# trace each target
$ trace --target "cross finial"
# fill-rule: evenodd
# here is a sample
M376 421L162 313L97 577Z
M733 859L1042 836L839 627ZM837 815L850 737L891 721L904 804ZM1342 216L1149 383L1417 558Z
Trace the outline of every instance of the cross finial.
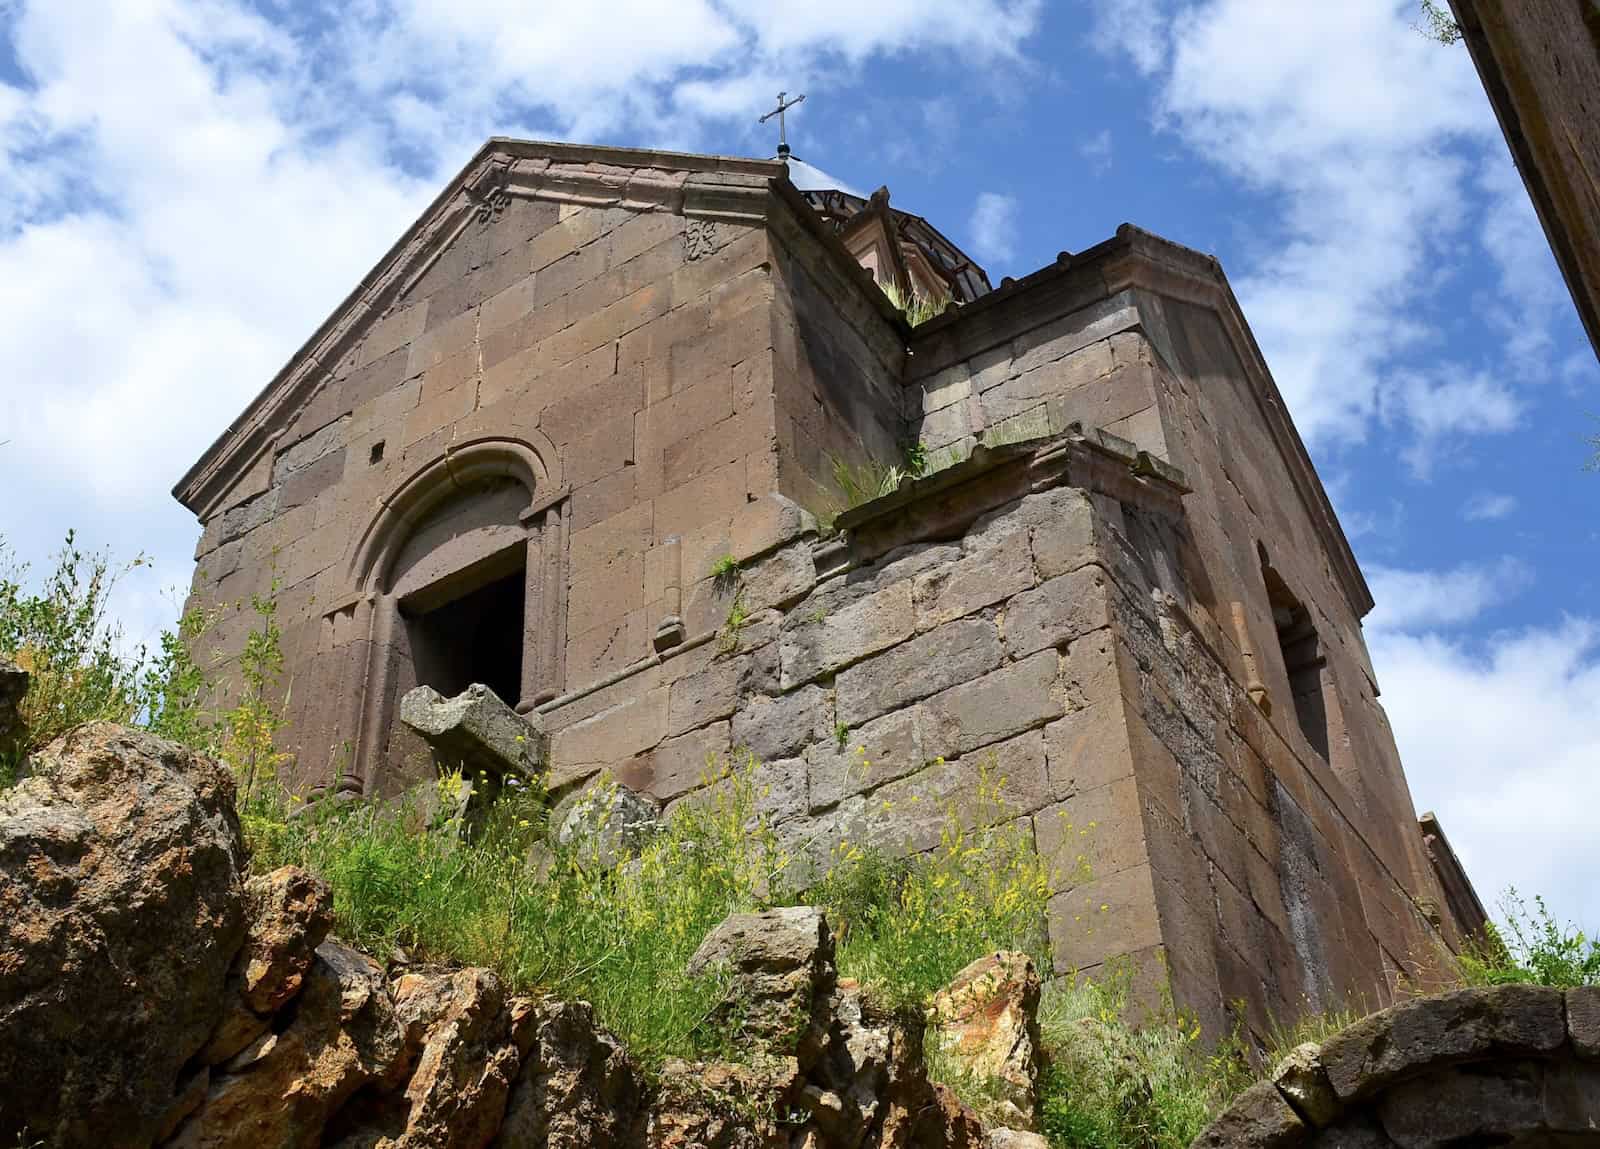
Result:
M786 136L786 111L804 100L806 94L801 94L786 102L786 92L780 91L777 97L777 107L759 118L758 123L764 123L775 116L779 118L780 138L776 156L778 161L786 161L792 158L799 160L797 156L792 157Z

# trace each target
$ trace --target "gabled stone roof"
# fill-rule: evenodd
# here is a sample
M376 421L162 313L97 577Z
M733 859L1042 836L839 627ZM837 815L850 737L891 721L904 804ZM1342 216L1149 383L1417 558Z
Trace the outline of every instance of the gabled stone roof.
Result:
M486 218L503 209L513 195L584 205L674 211L701 218L755 222L764 218L769 181L787 176L785 165L775 161L495 137L490 138L328 318L176 484L171 493L194 513L206 517L234 479L259 458L375 320L406 292L474 219Z

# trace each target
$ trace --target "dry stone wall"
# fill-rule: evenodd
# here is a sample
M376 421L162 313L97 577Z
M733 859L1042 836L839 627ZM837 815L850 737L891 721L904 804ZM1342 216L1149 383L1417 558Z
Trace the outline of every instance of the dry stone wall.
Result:
M1600 990L1513 985L1465 990L1405 1002L1356 1023L1319 1046L1300 1046L1267 1080L1247 1091L1194 1142L1195 1149L1358 1145L1381 1149L1426 1149L1460 1145L1581 1146L1600 1143Z
M729 994L721 1007L744 1059L737 1063L670 1061L650 1080L583 1003L515 996L491 970L381 962L332 938L332 893L322 881L292 866L247 877L230 774L213 761L143 733L97 722L56 741L35 759L30 777L0 796L0 1091L0 1136L7 1144L130 1149L311 1149L568 1149L652 1147L659 1149L976 1149L986 1138L979 1120L925 1074L921 1019L884 1015L836 975L832 934L820 910L799 906L731 917L709 934L691 964L726 975ZM1031 1027L1038 982L1022 955L994 955L1033 989L1006 1015L1022 1030ZM1014 1073L1020 1105L1032 1109L1030 1059ZM986 1033L969 1018L964 1038L982 1047ZM1003 1002L1005 987L989 986L982 1000Z

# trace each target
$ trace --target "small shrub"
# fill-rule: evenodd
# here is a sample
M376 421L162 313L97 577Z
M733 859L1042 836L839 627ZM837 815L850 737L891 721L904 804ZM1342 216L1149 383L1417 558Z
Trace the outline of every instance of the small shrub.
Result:
M1057 981L1047 988L1040 1004L1040 1030L1047 1057L1040 1088L1040 1126L1051 1145L1087 1149L1183 1149L1255 1077L1233 1040L1208 1053L1197 1021L1172 1007L1170 1000L1135 1028L1125 1021L1133 979L1125 966L1098 980L1075 978Z
M1485 937L1468 947L1459 959L1460 974L1467 985L1525 983L1567 988L1600 984L1600 940L1569 924L1562 927L1547 908L1543 898L1536 895L1532 912L1514 888L1509 888L1499 902L1505 925L1487 924Z
M907 296L893 281L880 284L881 289L892 305L903 314L910 325L916 327L942 315L951 302L948 297L930 297L914 290Z
M827 909L842 935L837 958L841 974L852 977L892 1007L918 1007L975 958L998 948L1030 953L1042 970L1050 967L1044 912L1053 886L1049 865L1037 854L1027 822L1014 818L1003 798L1004 779L996 775L992 758L980 767L972 800L959 811L952 801L943 812L939 845L928 853L905 860L892 860L878 848L843 842L835 849L829 870L807 896Z
M748 622L750 615L741 589L735 592L728 614L718 635L718 648L721 653L731 653L738 648L740 632Z
M107 615L111 595L122 577L147 563L141 555L121 567L113 565L107 553L80 551L74 533L69 531L52 569L37 590L27 588L28 566L0 550L0 652L30 673L30 687L20 711L27 730L23 753L32 753L74 727L93 719L130 723L144 714L155 679L153 665L143 646L127 651L123 629Z

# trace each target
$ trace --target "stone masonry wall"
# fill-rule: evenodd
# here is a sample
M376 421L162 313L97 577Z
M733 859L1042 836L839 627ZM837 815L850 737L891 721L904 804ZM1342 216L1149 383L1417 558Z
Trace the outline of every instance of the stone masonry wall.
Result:
M331 770L352 736L343 696L360 676L364 635L345 636L324 614L344 590L349 548L372 518L381 497L405 476L473 434L537 435L555 447L565 464L567 583L563 681L579 686L645 655L668 580L662 542L679 538L685 567L699 571L727 549L736 513L775 483L767 234L760 228L693 220L676 213L517 199L482 225L470 224L362 337L257 465L237 482L204 526L190 606L206 610L231 605L203 644L226 682L254 620L236 606L275 584L290 703L291 752L313 773Z
M566 790L607 767L620 782L672 805L697 793L708 781L708 763L747 749L759 764L756 782L766 812L784 835L823 860L839 840L873 844L896 854L933 848L952 803L971 820L984 815L972 800L984 770L999 782L1006 817L1021 817L1061 879L1049 913L1059 972L1096 965L1148 936L1160 941L1133 781L1119 663L1109 534L1129 499L1157 518L1176 519L1179 504L1166 481L1135 479L1127 469L1132 456L1058 438L1017 445L1009 456L979 458L901 494L908 504L887 509L883 523L853 526L849 544L817 538L805 516L794 516L791 539L747 563L719 600L724 616L737 600L749 621L716 637L706 634L612 685L540 711L551 740L551 786ZM1079 854L1086 854L1095 877L1093 890L1076 890ZM920 517L932 538L905 542L896 535ZM1128 868L1143 868L1143 887L1127 882Z
M1153 456L1175 464L1187 486L1181 518L1169 519L1128 504L1096 503L1109 584L1118 697L1126 701L1126 752L1099 744L1095 776L1066 803L1070 822L1130 827L1113 855L1094 850L1096 879L1081 903L1148 906L1145 917L1124 916L1093 942L1063 934L1057 951L1069 964L1088 968L1114 952L1169 970L1180 995L1213 1030L1227 1028L1226 1006L1243 1001L1251 1025L1350 1000L1384 1004L1401 975L1426 982L1443 945L1459 942L1430 867L1362 638L1358 611L1260 410L1258 392L1214 308L1131 287L1110 291L1104 267L1087 264L1035 285L997 317L982 311L914 340L911 359L923 373L907 391L925 441L944 450L941 462L1023 435L1064 432L1073 420L1113 428ZM1311 614L1319 637L1330 746L1325 759L1300 730L1278 642L1257 544ZM1083 732L1084 746L1102 737L1097 729Z
M224 438L266 445L184 488L207 508L191 605L224 614L204 643L229 679L254 621L238 604L275 587L299 786L326 782L355 755L363 785L393 791L429 767L421 743L395 728L387 704L416 681L400 617L418 586L441 601L477 563L526 549L523 698L550 732L552 784L569 789L603 769L670 804L697 791L711 763L747 748L758 760L772 818L817 851L844 837L911 851L933 845L945 801L968 808L980 767L1004 775L1006 800L1064 876L1050 911L1059 971L1129 955L1153 978L1162 967L1213 1032L1239 1000L1253 1026L1354 997L1381 1004L1400 974L1423 979L1440 946L1460 942L1428 860L1360 631L1368 591L1215 262L1130 229L912 331L769 164L655 155L668 170L561 164L516 152L496 179L468 173L401 258L365 284L371 312L299 366L298 408ZM832 464L897 463L917 440L930 448L930 475L838 517L841 535L821 540L812 513L839 509ZM1316 632L1314 677L1326 715L1326 752L1302 732L1274 611L1289 593ZM1067 878L1080 851L1094 872L1086 889Z

